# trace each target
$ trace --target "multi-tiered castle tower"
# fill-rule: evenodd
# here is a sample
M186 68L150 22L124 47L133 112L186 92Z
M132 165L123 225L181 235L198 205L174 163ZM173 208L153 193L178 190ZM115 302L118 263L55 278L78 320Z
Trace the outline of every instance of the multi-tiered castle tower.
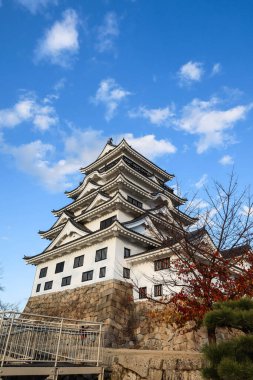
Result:
M149 295L158 297L165 293L164 285L153 281L156 274L169 268L170 253L163 243L170 238L172 225L177 221L182 225L188 225L194 223L191 218L178 209L186 200L179 197L165 183L174 177L157 166L135 150L123 139L118 145L114 145L111 138L95 161L80 171L85 174L84 179L76 189L66 193L74 201L53 213L58 219L48 231L40 231L41 238L50 239L50 244L42 253L25 258L26 262L37 267L31 297L27 306L30 310L42 313L49 301L55 303L57 299L61 304L67 296L78 301L67 304L65 310L57 309L61 315L71 310L73 316L75 306L79 310L83 301L83 314L89 298L84 299L80 294L99 294L97 300L101 297L106 286L115 289L119 286L134 283L134 299L142 299Z

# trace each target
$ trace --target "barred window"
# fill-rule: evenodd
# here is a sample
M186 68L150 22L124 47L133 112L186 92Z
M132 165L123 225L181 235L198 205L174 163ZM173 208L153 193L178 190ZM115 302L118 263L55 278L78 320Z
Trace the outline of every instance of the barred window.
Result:
M45 290L47 290L52 289L53 281L47 281L49 282L45 282L44 289Z
M67 277L62 278L61 286L65 286L70 285L71 281L71 276L67 276Z
M154 270L157 271L165 269L168 269L170 266L170 257L168 257L154 261Z
M124 247L124 258L126 258L130 257L131 253L131 250L128 248Z
M114 216L113 216L104 220L103 219L100 223L100 229L104 229L110 226L116 219L116 215Z
M93 279L93 270L89 270L91 271L83 272L82 275L82 282L89 281Z
M63 272L64 268L64 261L62 262L60 262L56 264L55 273L58 273Z
M39 278L41 278L46 277L47 273L47 271L48 267L45 267L40 270Z
M95 262L107 259L107 247L100 249L96 251L95 260Z
M157 284L159 285L154 285L154 295L155 297L160 296L162 296L163 290L162 284Z
M36 291L36 292L40 292L41 286L41 284L37 284Z
M73 268L75 268L83 266L84 259L84 255L79 256L74 258L74 263Z
M147 298L147 287L140 287L139 290L139 299L142 299Z
M143 206L143 204L134 198L133 198L130 196L127 197L128 202L139 208L142 208Z
M130 269L129 268L125 268L124 266L123 271L123 278L130 279Z
M99 273L99 278L102 278L106 276L106 267L101 267Z

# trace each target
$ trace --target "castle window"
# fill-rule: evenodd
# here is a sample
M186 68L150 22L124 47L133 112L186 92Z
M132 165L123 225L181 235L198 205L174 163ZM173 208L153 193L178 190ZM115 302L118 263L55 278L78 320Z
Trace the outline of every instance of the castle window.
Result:
M47 281L49 282L45 282L44 289L45 290L47 290L52 289L53 281Z
M154 270L157 271L170 268L170 257L168 257L154 261Z
M129 248L124 247L124 258L126 258L130 257L131 251Z
M74 258L74 263L73 268L75 268L83 266L84 259L84 255L79 256Z
M139 299L142 299L147 298L147 287L140 287L139 290Z
M103 248L96 251L95 262L107 259L107 247L105 248Z
M63 272L64 268L64 262L61 262L56 264L55 273L58 273Z
M106 276L106 267L101 267L100 270L99 274L99 278L102 278Z
M162 285L160 284L156 285L154 285L154 295L155 297L160 296L162 296L163 290Z
M82 282L89 281L93 279L93 270L89 270L91 271L83 272L82 277Z
M142 208L143 206L143 204L134 198L133 198L130 196L127 197L128 202L139 208Z
M66 277L62 278L61 286L65 286L70 285L71 281L71 276Z
M41 284L37 284L36 291L36 292L40 292L41 286Z
M116 219L116 215L114 216L113 216L104 220L103 219L100 223L100 229L104 229L110 226Z
M130 269L129 268L125 268L124 266L123 271L123 278L130 279Z
M47 271L48 267L44 267L46 268L42 268L40 271L39 278L41 278L46 277L47 273Z

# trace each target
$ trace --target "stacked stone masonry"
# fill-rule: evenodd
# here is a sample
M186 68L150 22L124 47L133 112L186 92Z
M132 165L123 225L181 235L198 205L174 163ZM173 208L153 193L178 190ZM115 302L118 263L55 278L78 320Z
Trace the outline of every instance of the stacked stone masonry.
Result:
M115 280L111 281L105 281L94 285L86 286L62 292L56 292L29 298L28 302L23 313L29 313L84 320L96 322L103 322L105 325L105 342L107 346L116 345L116 342L122 343L125 332L123 327L127 326L131 310L129 307L129 301L132 297L132 287L128 284L124 282Z
M159 351L124 350L116 350L113 352L106 352L113 357L111 368L112 373L111 376L111 380L202 380L201 371L203 367L203 360L201 354L197 353L175 352L166 353Z
M23 312L44 315L48 315L60 317L87 320L97 322L103 322L105 325L105 345L108 347L115 347L138 348L143 350L184 351L200 351L203 346L208 343L207 330L203 327L197 328L193 323L189 323L183 327L179 327L174 324L165 323L149 317L149 311L156 307L156 303L144 302L134 303L132 299L132 286L126 282L115 280L101 282L95 285L86 286L63 292L55 292L30 298ZM237 333L223 328L217 331L217 340L228 339Z

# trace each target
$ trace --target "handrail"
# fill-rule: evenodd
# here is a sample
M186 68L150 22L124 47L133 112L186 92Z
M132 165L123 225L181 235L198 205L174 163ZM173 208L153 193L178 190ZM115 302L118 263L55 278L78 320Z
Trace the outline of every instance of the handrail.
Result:
M77 363L94 363L95 367L102 364L103 342L103 327L102 323L79 320L24 313L19 313L11 311L6 312L0 312L0 355L1 367L14 362L24 363L42 363L47 362L56 368L59 363L71 363L71 365L77 365Z

